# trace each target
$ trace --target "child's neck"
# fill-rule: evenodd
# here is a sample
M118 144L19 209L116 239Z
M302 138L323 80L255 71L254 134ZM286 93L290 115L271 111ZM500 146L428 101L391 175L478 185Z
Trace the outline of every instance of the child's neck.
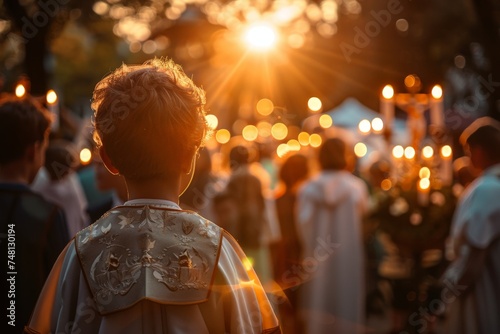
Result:
M162 199L171 201L178 204L179 198L179 193L180 179L161 179L153 178L155 179L138 180L134 180L126 179L127 186L128 190L128 198L129 200L145 198L152 199Z

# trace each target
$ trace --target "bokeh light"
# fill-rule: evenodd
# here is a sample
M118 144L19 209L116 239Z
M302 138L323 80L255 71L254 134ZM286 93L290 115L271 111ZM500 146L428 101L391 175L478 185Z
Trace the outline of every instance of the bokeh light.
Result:
M46 95L46 99L47 103L52 104L54 104L57 100L57 95L54 90L49 90Z
M330 115L326 114L324 114L320 116L319 121L320 126L325 129L331 127L333 123L333 121Z
M431 93L434 99L440 99L442 97L443 93L443 91L440 85L435 85L432 89Z
M420 178L419 184L419 188L423 190L425 190L429 188L430 186L430 180L427 178L422 178L421 180Z
M273 112L274 108L274 104L273 103L270 99L265 98L258 100L256 107L258 113L264 116L268 116L269 115Z
M409 159L413 159L415 156L415 149L411 146L409 146L405 148L404 153L405 158Z
M392 86L391 85L387 85L383 88L382 92L382 96L386 99L392 99L394 95L394 90Z
M298 140L301 145L304 146L308 146L309 144L309 139L310 135L306 132L300 132L298 136Z
M371 124L369 120L365 119L364 119L359 123L358 127L361 133L366 134L370 132L371 128Z
M322 142L322 139L320 135L318 134L311 134L309 138L309 142L310 146L315 148L321 146Z
M308 106L309 110L313 112L317 112L321 110L322 106L322 103L320 99L316 97L311 97L308 101Z
M89 148L84 148L80 151L79 158L80 156L80 161L82 165L86 165L89 164L92 158L92 154Z
M222 144L226 144L230 140L231 136L230 132L226 129L221 129L217 131L215 137L218 143Z
M392 185L392 183L390 179L384 179L383 181L382 179L381 186L380 184L382 190L387 191L391 189Z
M430 178L431 172L429 168L427 167L422 167L421 169L420 167L419 173L419 177L422 178Z
M301 147L300 143L296 139L292 139L288 141L287 144L291 152L292 151L299 151Z
M272 136L277 140L282 140L286 138L288 134L288 129L286 125L282 123L277 123L272 126L271 131Z
M364 143L360 142L354 146L354 152L357 157L360 158L364 157L367 153L367 147Z
M211 114L207 114L205 117L206 121L208 125L211 129L216 129L218 125L218 119L215 115Z
M23 97L26 93L26 91L25 87L21 84L20 84L16 86L15 91L15 95L19 98Z
M271 136L271 132L272 126L269 122L266 121L262 121L258 123L257 126L259 132L259 136L266 138Z
M259 131L258 130L256 126L252 125L248 125L244 127L242 133L243 138L248 141L254 141L257 139Z
M452 154L452 148L448 145L444 145L441 149L441 156L447 158L451 156Z
M402 158L404 154L404 150L403 146L399 145L398 145L393 148L392 153L395 158Z
M281 158L287 154L290 150L288 145L284 143L283 143L279 145L278 146L276 150L277 155Z
M372 120L371 125L372 129L377 133L382 131L384 125L382 119L378 117L377 117Z
M427 159L432 158L432 157L434 154L434 149L430 146L426 146L422 149L422 153L423 157Z

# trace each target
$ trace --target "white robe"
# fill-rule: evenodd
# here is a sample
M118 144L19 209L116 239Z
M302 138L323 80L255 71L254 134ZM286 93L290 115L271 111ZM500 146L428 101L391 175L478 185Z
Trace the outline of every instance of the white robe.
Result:
M365 283L364 254L362 236L362 217L368 207L368 195L367 188L363 181L347 171L323 171L318 177L309 182L299 191L297 213L299 228L303 238L305 249L302 278L309 281L301 289L302 306L312 313L307 325L308 333L356 333L363 326L365 305Z
M252 268L245 268L243 261L245 255L235 240L226 232L221 229L221 238L214 277L207 298L198 302L183 303L166 301L156 302L147 296L139 298L116 311L107 313L99 311L107 304L95 294L88 277L92 277L100 254L95 260L90 273L81 269L89 267L83 264L77 247L82 247L87 241L71 241L60 255L47 280L31 319L26 329L26 333L129 333L133 334L148 333L279 333L280 329L274 311L258 278ZM162 221L143 220L145 210L139 207L134 217L123 217L123 226L135 228L144 224L151 224L154 233L161 233L153 225L163 225ZM115 238L115 232L109 236L108 231L116 231L115 227L105 230L99 221L77 235L77 238L93 238L97 241L103 235ZM201 227L211 225L199 215L185 211L178 211L200 221ZM148 250L154 247L169 249L169 245L159 244L159 239L148 243ZM120 295L114 295L111 300L113 305L120 303ZM111 215L119 213L123 209L119 207L111 210ZM191 293L181 288L175 294ZM149 269L141 270L141 280ZM186 236L180 236L182 242L189 242ZM129 242L133 254L134 242ZM121 262L121 266L130 264L127 257L127 263ZM147 286L152 287L155 282L151 281ZM166 220L167 232L170 220ZM156 204L151 205L151 213ZM103 242L110 239L102 238Z
M488 169L465 190L460 199L452 225L450 246L456 257L443 276L444 286L453 286L450 290L455 292L453 296L444 300L448 311L448 332L453 333L481 334L500 333L500 200L500 164Z

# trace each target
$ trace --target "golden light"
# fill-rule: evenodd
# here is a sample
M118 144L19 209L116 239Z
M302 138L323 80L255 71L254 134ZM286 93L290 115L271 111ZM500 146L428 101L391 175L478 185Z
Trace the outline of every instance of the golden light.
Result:
M324 114L320 116L319 123L321 127L325 129L331 127L333 123L333 121L330 115L326 114Z
M18 84L15 89L15 95L19 98L23 97L26 93L26 89L25 89L24 85L20 84Z
M310 146L315 147L315 148L321 146L322 142L322 139L320 135L318 134L311 134L309 138L309 142Z
M304 146L308 146L309 144L309 139L310 135L306 132L300 132L298 136L298 140L301 145Z
M322 103L320 99L316 97L311 97L308 101L308 107L312 112L316 112L320 111L322 107Z
M288 134L288 129L286 125L282 123L277 123L272 126L271 131L272 136L277 140L282 140L286 138Z
M391 85L387 85L383 88L382 92L382 96L386 99L392 99L394 95L394 90L392 86Z
M432 147L430 146L425 146L422 150L422 154L424 158L429 159L434 155L434 151Z
M211 129L216 129L218 125L218 119L215 115L211 114L207 114L205 117L207 124Z
M301 147L300 143L295 139L292 139L288 141L287 144L291 152L292 151L299 151Z
M423 190L425 190L429 188L430 186L430 180L427 178L422 178L421 180L420 178L419 184L419 188Z
M390 179L384 179L381 183L381 188L382 190L387 191L391 189L392 185L392 183Z
M357 157L360 158L364 157L367 153L367 147L364 143L360 142L354 146L354 152Z
M392 153L395 158L402 158L404 154L404 150L403 146L399 145L398 145L393 148Z
M371 124L369 120L365 119L364 119L359 123L358 127L361 133L366 134L370 132L371 128Z
M259 23L248 27L245 33L245 41L249 47L253 50L258 51L263 51L268 50L274 46L277 40L278 35L276 29L272 26L268 24L263 23Z
M266 138L271 136L271 130L272 126L269 122L263 121L262 121L258 123L257 126L259 132L259 136Z
M452 153L452 148L448 145L444 145L441 149L441 156L446 158L451 157Z
M80 152L80 156L79 154L81 164L86 165L91 161L92 155L91 150L87 148L83 148Z
M215 139L216 139L218 143L223 144L227 143L230 140L231 136L230 132L226 129L221 129L216 132Z
M273 112L274 108L274 104L273 103L270 99L264 98L257 102L256 108L258 113L264 116L268 116L269 115Z
M46 95L46 99L47 103L52 104L54 104L57 100L57 95L54 90L49 90Z
M287 154L290 150L289 146L286 144L283 143L279 145L278 146L276 150L277 155L281 158Z
M378 132L382 131L384 125L382 119L377 117L372 120L371 125L372 129L376 132Z
M404 153L405 158L409 159L413 159L415 156L415 149L411 146L409 146L405 148Z
M429 168L427 167L421 167L419 171L419 177L423 179L426 178L430 178L431 172Z
M443 91L440 85L435 85L432 89L431 93L433 98L436 99L440 99L442 97L443 93Z
M242 133L243 138L248 141L253 141L257 139L259 131L258 130L256 126L252 125L248 125L243 128Z

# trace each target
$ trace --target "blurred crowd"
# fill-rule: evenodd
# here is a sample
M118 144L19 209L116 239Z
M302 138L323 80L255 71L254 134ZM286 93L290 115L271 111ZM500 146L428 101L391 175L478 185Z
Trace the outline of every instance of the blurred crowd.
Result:
M317 149L309 147L278 158L271 143L236 140L224 147L211 145L200 150L191 184L179 199L182 209L195 211L232 233L247 255L247 265L254 268L277 310L284 333L370 333L366 320L372 317L390 318L391 333L436 333L436 324L447 319L448 309L443 301L443 283L441 278L454 258L449 245L453 217L457 208L457 201L480 174L467 156L455 160L453 184L432 191L428 204L418 203L416 189L393 186L389 189L381 187L382 181L390 177L391 166L389 161L378 159L361 169L349 143L338 137L325 137L321 146ZM68 240L80 230L97 220L108 210L127 201L127 190L122 176L109 173L95 151L89 164L82 164L74 141L55 137L47 140L44 162L29 184L30 191L41 196L44 202L54 204L66 226Z

